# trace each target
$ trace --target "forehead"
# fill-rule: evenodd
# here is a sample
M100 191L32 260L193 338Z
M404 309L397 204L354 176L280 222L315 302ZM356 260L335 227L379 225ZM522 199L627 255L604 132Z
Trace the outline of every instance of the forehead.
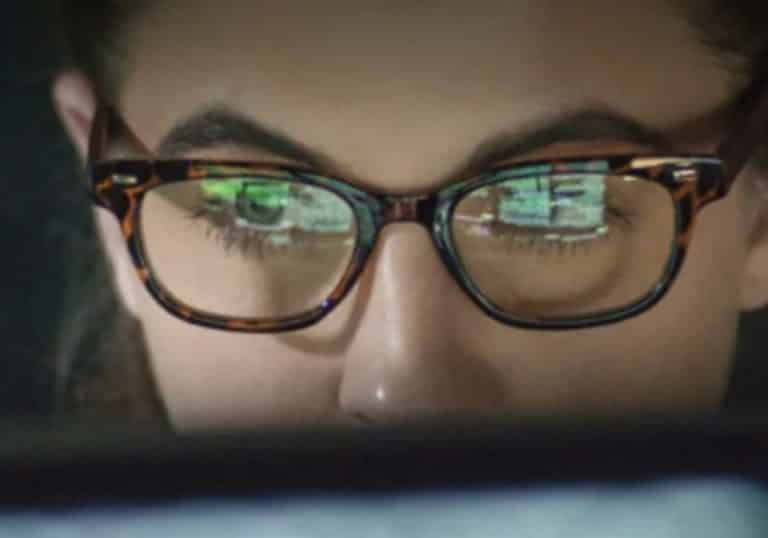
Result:
M134 66L125 89L124 109L130 120L150 142L160 138L173 121L206 103L225 103L333 157L355 174L434 178L452 166L491 132L510 131L555 111L596 103L603 104L656 128L672 127L721 104L731 93L729 77L697 40L685 17L667 0L621 3L606 0L474 2L371 2L359 1L293 2L236 0L219 2L168 0L157 2L136 27L131 39Z

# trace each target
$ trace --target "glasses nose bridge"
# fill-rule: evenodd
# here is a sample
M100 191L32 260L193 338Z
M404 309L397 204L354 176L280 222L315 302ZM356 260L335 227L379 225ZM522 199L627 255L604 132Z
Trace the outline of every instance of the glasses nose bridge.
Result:
M403 196L386 196L382 198L383 206L383 212L381 224L383 226L387 224L401 222L413 222L420 223L429 229L431 226L434 215L435 205L435 197L432 195L405 195Z

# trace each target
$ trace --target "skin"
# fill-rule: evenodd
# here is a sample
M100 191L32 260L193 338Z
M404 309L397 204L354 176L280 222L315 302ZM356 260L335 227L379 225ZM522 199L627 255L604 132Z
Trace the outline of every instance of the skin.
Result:
M618 4L604 0L495 3L486 7L455 2L450 7L377 2L347 6L347 2L299 3L232 1L227 4L178 1L158 2L126 35L131 58L118 108L146 145L155 147L175 122L210 104L224 104L328 156L336 174L361 187L392 193L426 193L448 184L482 141L499 132L514 133L553 114L599 102L671 137L677 150L712 153L724 131L715 122L686 126L709 115L732 96L735 82L694 36L686 21L663 0ZM157 383L174 425L179 429L261 423L328 420L375 422L443 412L506 412L519 417L704 411L718 408L726 391L740 311L760 307L768 300L768 270L762 201L750 187L760 174L748 168L727 198L705 208L698 220L686 264L666 299L646 313L618 324L575 331L532 331L505 326L485 316L458 287L441 263L425 229L410 223L387 226L357 286L333 313L313 328L279 335L239 334L200 328L171 317L153 301L136 277L114 217L100 210L96 214L123 301L142 322ZM95 103L87 78L72 71L59 75L53 92L60 117L83 155ZM521 159L648 151L638 144L599 139L585 142L565 142L527 152ZM195 156L291 162L258 149L222 147L189 154Z

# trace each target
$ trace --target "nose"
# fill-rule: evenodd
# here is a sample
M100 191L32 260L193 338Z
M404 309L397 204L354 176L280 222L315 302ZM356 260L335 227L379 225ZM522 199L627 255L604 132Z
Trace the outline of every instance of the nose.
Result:
M366 305L356 332L345 356L339 394L341 413L374 422L407 418L417 415L490 411L499 408L503 400L502 384L468 335L478 323L493 323L464 294L443 265L427 231L417 223L396 223L384 228L355 293L363 293Z

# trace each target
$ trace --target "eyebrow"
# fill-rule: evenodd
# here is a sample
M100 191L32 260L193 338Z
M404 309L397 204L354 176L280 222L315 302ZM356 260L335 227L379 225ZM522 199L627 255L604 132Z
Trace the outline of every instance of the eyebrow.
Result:
M638 121L605 105L595 104L564 112L557 112L514 131L497 133L479 144L465 161L467 170L483 169L500 162L522 156L534 150L558 143L598 140L608 140L645 146L662 153L675 150L672 141L660 131L644 125ZM218 104L205 108L175 124L157 145L156 152L159 156L175 156L188 152L230 146L265 151L273 155L299 162L314 168L333 169L333 159L273 128L265 125L225 105Z
M230 146L262 150L277 156L316 166L329 161L325 156L273 128L267 126L224 105L215 105L204 109L176 123L162 139L155 150L158 156L176 156L186 152Z
M565 112L558 113L548 118L540 119L513 132L503 132L495 135L478 145L469 159L468 167L480 169L507 160L519 157L533 151L558 143L597 141L598 140L630 143L646 147L661 153L674 152L675 145L670 138L661 131L642 124L638 120L614 110L606 105L596 104Z

